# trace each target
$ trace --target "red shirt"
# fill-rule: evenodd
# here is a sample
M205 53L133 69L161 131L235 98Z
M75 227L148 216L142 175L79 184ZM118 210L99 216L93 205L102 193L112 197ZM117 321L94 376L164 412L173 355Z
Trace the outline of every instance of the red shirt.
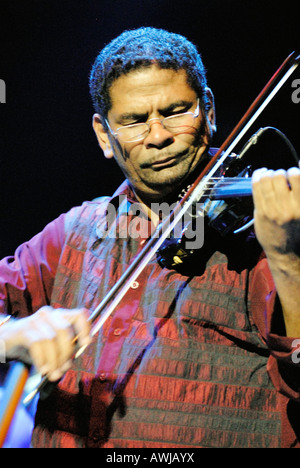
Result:
M296 431L299 418L292 418L299 405L289 398L299 399L298 368L291 358L293 340L284 337L284 328L280 322L280 305L275 303L276 293L266 259L261 254L255 239L221 239L210 233L200 253L196 254L188 271L169 270L160 266L154 258L147 266L89 347L46 400L39 402L33 439L33 447L274 447L297 445ZM43 232L18 249L14 258L4 259L0 265L0 311L21 317L34 312L46 304L68 308L85 306L92 311L115 283L143 246L144 239L124 235L136 216L129 211L134 201L130 188L125 184L112 199L100 199L72 210L47 226ZM117 215L107 232L105 211L108 201L118 208ZM118 207L120 194L127 196ZM148 219L141 217L139 222L148 224Z

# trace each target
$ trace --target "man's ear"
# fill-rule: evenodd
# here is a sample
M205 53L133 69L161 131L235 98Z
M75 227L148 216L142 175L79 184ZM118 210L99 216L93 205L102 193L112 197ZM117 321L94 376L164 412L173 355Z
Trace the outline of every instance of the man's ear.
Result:
M206 95L208 99L210 105L209 109L207 113L207 119L210 129L211 136L215 133L217 129L216 124L215 104L214 100L214 96L210 88L206 87L205 89Z
M101 148L106 158L110 159L114 157L114 155L108 134L103 125L102 122L101 118L99 114L94 114L93 117L93 128L97 138L99 145Z

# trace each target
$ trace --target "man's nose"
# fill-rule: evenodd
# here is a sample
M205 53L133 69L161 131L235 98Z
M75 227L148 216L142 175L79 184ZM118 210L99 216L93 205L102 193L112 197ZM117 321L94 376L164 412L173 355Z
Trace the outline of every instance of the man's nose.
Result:
M147 148L156 147L160 148L166 146L170 145L174 140L174 135L168 130L163 126L162 122L158 119L153 119L153 122L148 122L150 126L150 130L147 136L144 141L144 143Z

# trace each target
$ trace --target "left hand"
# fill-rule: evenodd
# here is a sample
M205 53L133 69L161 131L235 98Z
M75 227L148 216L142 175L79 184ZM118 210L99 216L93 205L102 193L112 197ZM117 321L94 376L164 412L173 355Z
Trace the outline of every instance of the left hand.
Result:
M295 167L288 170L272 170L260 169L254 172L252 179L253 194L254 206L255 230L257 238L268 257L275 259L283 255L293 258L300 258L300 169Z

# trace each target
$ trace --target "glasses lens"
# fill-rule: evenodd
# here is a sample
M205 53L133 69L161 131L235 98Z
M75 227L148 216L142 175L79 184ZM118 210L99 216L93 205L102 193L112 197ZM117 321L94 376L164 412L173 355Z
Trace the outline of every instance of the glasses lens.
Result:
M145 138L148 132L148 128L147 124L135 124L133 125L119 128L117 131L118 136L125 142L129 142L136 141Z
M186 114L171 116L164 119L164 124L165 128L172 131L176 131L181 129L182 128L186 128L193 127L194 123L194 115L191 113L186 113Z

